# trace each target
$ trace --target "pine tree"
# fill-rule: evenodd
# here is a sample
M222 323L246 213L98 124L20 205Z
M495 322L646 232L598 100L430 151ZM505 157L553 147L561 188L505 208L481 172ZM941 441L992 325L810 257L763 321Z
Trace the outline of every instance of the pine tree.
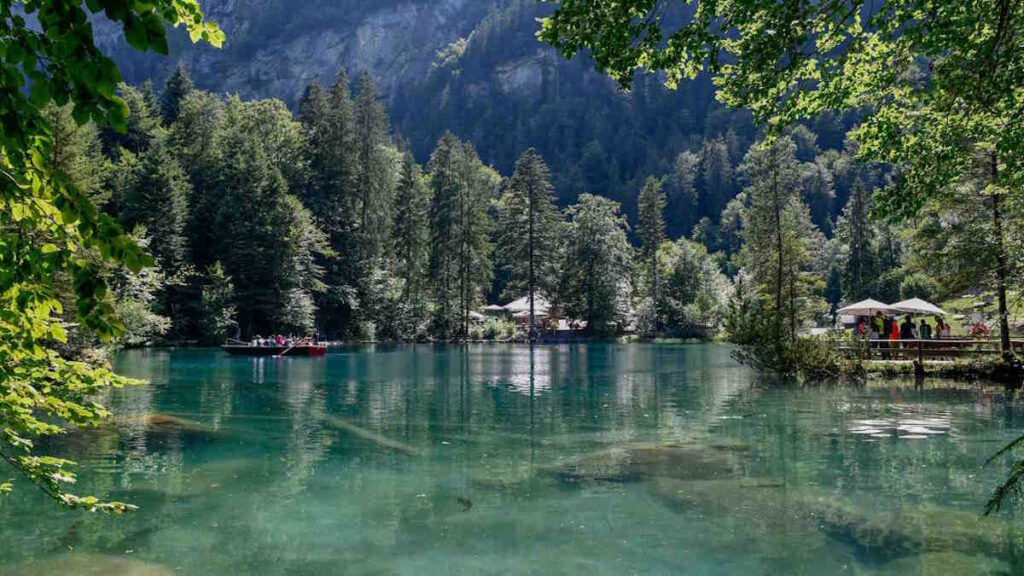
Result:
M219 172L222 164L222 150L219 142L226 117L225 104L220 96L197 90L190 93L181 103L177 120L169 127L167 140L174 156L185 171L192 186L192 194L189 200L190 212L187 225L187 229L192 261L201 269L209 266L219 258L213 248L214 220L222 198L218 189Z
M447 131L439 141L428 166L433 194L429 215L430 225L430 276L437 304L435 318L435 329L442 338L463 337L468 333L469 312L492 280L489 203L499 178L495 172L483 165L472 146L461 142Z
M666 199L661 187L661 182L653 177L648 177L643 186L638 198L638 231L641 242L640 254L649 275L648 279L650 290L651 307L654 313L654 333L658 331L658 320L661 314L658 293L658 273L657 256L659 247L665 239L665 229L664 214Z
M430 193L420 168L416 163L411 153L407 151L403 154L400 180L396 192L394 227L393 233L395 248L396 268L403 281L403 298L418 304L422 298L427 269L429 253L429 227L428 214L430 203Z
M194 88L193 84L188 72L179 60L177 67L167 78L160 96L160 114L165 125L170 125L177 119L182 101Z
M204 342L211 344L216 344L222 342L236 322L236 309L234 305L234 288L230 278L218 260L207 269L203 276L200 292L200 305L199 326L200 334Z
M871 297L878 297L875 294L879 271L878 259L874 247L875 232L869 218L870 200L870 193L862 183L858 182L854 186L850 197L837 224L837 238L846 250L845 258L841 272L841 289L843 301L854 302Z
M676 157L671 175L666 184L667 206L666 226L668 234L673 237L688 235L699 219L698 206L698 196L696 188L697 173L699 165L699 157L691 151L684 151Z
M436 304L434 327L435 333L446 339L454 336L458 326L458 302L459 292L456 283L458 275L458 263L456 257L458 250L457 232L460 186L458 170L462 151L461 144L454 135L447 131L442 136L431 156L428 166L432 191L432 199L429 211L430 241L429 274Z
M625 299L624 288L628 282L632 250L626 234L628 227L625 217L621 216L619 204L606 198L589 194L581 194L578 203L568 208L567 212L570 218L567 252L560 298L569 317L586 320L588 333L607 334L623 319Z
M743 231L744 239L745 264L765 305L766 319L770 320L771 334L766 335L774 345L775 354L765 363L780 371L788 371L792 366L791 347L795 343L798 330L806 319L809 293L802 274L811 261L809 244L812 233L817 231L811 222L809 212L800 195L800 166L795 156L796 146L790 138L784 137L765 147L755 147L747 154L741 169L749 184L745 190L749 204L745 214Z
M127 84L121 84L118 91L128 108L127 129L123 132L104 126L100 132L100 137L103 143L103 149L106 155L114 159L118 159L122 148L139 155L148 148L152 140L160 136L161 130L158 112L150 108L143 93Z
M98 129L91 123L80 125L72 119L72 106L62 106L51 105L42 112L50 130L50 145L48 161L50 166L64 173L76 185L77 189L90 198L95 205L103 207L111 198L110 192L104 185L104 161Z
M339 71L329 91L325 91L316 84L308 86L299 107L299 119L306 133L309 164L308 179L301 195L327 237L334 256L324 261L326 290L319 300L323 330L328 334L347 334L352 328L358 306L357 289L363 276L358 239L359 224L356 188L359 163L356 147L353 103L351 99L349 80L344 71Z
M357 160L356 188L358 197L359 224L361 251L360 257L363 262L372 262L385 253L391 218L390 211L393 191L389 187L388 171L391 170L390 159L383 148L389 143L389 129L387 116L382 105L377 98L376 87L368 72L362 72L358 78L354 110L355 139Z
M191 186L186 175L172 155L163 139L155 141L143 155L126 194L121 220L129 229L139 224L146 228L150 241L150 250L166 273L173 273L186 262L187 244L185 229L188 213L188 199L191 193Z
M505 298L514 298L525 289L530 303L530 336L535 336L535 318L534 303L538 291L550 298L557 284L559 244L563 219L554 201L554 190L550 183L549 169L535 149L529 148L519 157L514 172L507 185L500 202L498 214L498 226L500 233L498 244L498 253L500 264L507 277Z
M733 168L729 158L728 148L722 137L714 140L705 142L700 154L700 166L698 184L700 209L702 214L717 216L733 196Z

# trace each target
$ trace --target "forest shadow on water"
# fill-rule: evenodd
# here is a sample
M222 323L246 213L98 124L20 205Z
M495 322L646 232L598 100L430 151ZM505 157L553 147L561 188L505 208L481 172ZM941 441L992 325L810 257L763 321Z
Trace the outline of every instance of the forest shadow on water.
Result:
M1024 571L1024 522L1013 507L986 519L980 510L1011 464L1007 459L984 465L986 458L1024 430L1024 405L995 386L928 380L870 381L867 385L773 386L731 359L729 346L715 344L577 344L558 346L376 346L337 348L323 358L233 358L215 350L127 351L114 364L119 373L150 380L143 386L113 392L103 400L118 414L108 427L67 434L53 448L80 461L78 493L95 493L137 504L139 511L120 517L64 511L25 484L5 499L0 511L0 574L448 574L453 573L1012 574Z

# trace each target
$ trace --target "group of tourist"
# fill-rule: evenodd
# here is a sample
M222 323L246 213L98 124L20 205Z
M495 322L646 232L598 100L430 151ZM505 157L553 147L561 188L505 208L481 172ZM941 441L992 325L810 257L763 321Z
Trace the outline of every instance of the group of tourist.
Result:
M909 314L904 316L902 322L898 322L894 316L886 315L879 311L871 321L864 317L859 318L855 331L856 335L874 340L908 340L921 339L926 340L946 338L950 338L950 325L944 322L942 318L936 318L934 329L924 317L916 325L913 316Z
M300 337L290 336L286 337L280 334L276 334L264 338L259 335L255 336L250 343L250 346L264 347L275 347L292 346L314 344L318 343L320 335L316 335L311 339L307 337Z

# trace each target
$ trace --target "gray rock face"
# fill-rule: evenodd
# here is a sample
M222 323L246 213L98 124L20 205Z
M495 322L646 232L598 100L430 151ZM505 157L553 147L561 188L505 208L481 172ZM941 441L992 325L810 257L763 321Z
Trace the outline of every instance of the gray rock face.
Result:
M208 17L219 24L228 37L223 49L191 45L180 30L170 30L172 58L137 54L123 41L121 31L109 22L97 19L94 29L98 46L118 62L127 81L136 84L150 78L159 83L173 65L180 59L190 70L198 86L212 90L235 93L243 97L277 97L293 103L308 83L316 80L328 85L338 70L369 71L377 83L381 94L390 99L400 86L414 86L426 79L437 50L470 33L492 5L492 0L309 0L301 3L288 0L202 0L202 5Z

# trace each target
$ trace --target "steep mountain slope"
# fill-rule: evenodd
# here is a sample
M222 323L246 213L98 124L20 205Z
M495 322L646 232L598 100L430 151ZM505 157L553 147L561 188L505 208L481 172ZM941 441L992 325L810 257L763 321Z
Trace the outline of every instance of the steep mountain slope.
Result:
M132 53L109 29L98 32L102 45L119 60L128 82L160 81L179 59L189 68L197 86L219 92L235 92L246 98L273 96L293 106L308 82L328 83L341 67L354 76L359 70L369 70L389 108L396 134L408 141L418 160L424 163L441 134L448 129L476 144L482 159L508 175L518 155L530 145L537 148L551 167L554 184L561 204L571 203L581 191L593 192L618 200L631 216L644 177L669 175L669 233L686 235L703 215L714 219L739 187L732 181L712 192L698 177L692 186L677 186L682 151L700 152L707 142L719 141L730 165L736 167L757 134L746 113L725 109L714 102L712 84L705 78L683 84L678 91L667 91L656 76L640 77L631 93L622 92L584 57L568 62L536 39L537 19L552 7L528 0L312 0L298 4L284 0L202 0L207 13L224 28L229 39L223 50L192 47L177 33L170 60ZM818 148L839 149L852 119L826 117L813 126Z
M285 0L203 0L202 5L209 18L219 24L228 37L221 50L205 46L193 47L181 33L171 33L171 59L135 53L108 22L98 22L96 35L99 46L117 60L127 81L135 84L150 78L159 82L179 60L185 64L200 87L221 92L233 92L245 97L276 97L293 104L307 83L314 81L328 82L339 69L370 70L384 94L390 94L396 86L416 83L426 76L437 49L470 32L487 12L492 2L485 0L307 0L300 2Z

